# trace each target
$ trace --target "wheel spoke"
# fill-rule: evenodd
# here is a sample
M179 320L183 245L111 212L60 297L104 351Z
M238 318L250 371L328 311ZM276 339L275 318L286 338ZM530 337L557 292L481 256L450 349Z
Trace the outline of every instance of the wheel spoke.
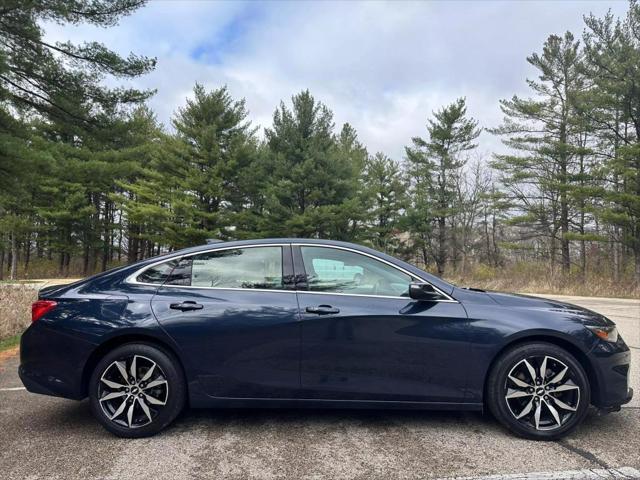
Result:
M151 382L147 385L145 387L143 390L147 390L153 388L167 383L167 381L162 379L158 379Z
M578 389L579 391L579 386L576 385L566 384L565 385L561 385L550 390L549 389L549 393L555 393L572 390Z
M151 423L152 419L150 411L143 398L139 397L137 400L140 406Z
M523 397L532 396L533 394L534 393L529 393L525 391L516 390L512 390L504 397L507 399L519 398Z
M115 389L122 388L123 388L127 385L120 384L116 382L111 381L104 378L101 378L101 382L105 383L105 384L111 388Z
M157 405L165 405L166 403L166 401L164 401L157 399L146 393L143 395L146 397L144 397L150 404Z
M127 413L127 419L129 428L133 427L132 426L133 413L135 404L135 401L131 402L131 403Z
M533 397L529 402L523 409L516 417L516 419L519 419L525 416L530 413L533 407Z
M509 375L508 378L516 385L522 388L527 388L533 386L511 375Z
M117 417L123 412L125 408L127 403L126 399L124 399L118 408L109 419L113 420Z
M544 402L548 409L551 413L557 424L560 427L561 423L558 411L549 403L545 401Z
M531 364L525 358L524 363L527 369L532 380L532 383L535 384L536 380L536 375L535 370Z
M104 397L100 398L100 402L106 401L125 396L128 395L123 391L119 391L117 392L113 392L106 395Z
M571 411L575 412L577 410L577 406L573 407L562 401L552 396L549 397L552 398L556 405L565 410Z
M542 408L541 409L542 402L538 402L536 408L534 416L535 426L538 431L539 429L541 412Z
M115 364L122 377L129 386L130 384L128 379L128 375L125 366L121 362L117 361L116 360Z
M554 384L560 382L564 377L564 376L568 370L568 368L566 365L556 376L551 379L548 383Z
M137 365L137 355L134 355L131 365L130 370L130 371L132 378L133 376L134 382L137 382L137 373L136 369Z
M140 381L143 382L148 380L151 376L156 366L156 363L154 362L141 379Z
M544 383L545 383L547 367L547 362L548 356L545 356L541 365L540 370L540 376L543 382Z

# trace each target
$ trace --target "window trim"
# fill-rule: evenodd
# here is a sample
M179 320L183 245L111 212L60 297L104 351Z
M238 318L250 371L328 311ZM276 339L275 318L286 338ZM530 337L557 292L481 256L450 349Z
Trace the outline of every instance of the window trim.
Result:
M413 279L428 283L441 295L446 298L440 300L434 300L434 302L453 303L460 303L427 280L405 269L375 255L355 249L347 247L325 244L297 242L290 245L293 247L312 247L329 248L347 251L372 258L389 266L409 276ZM300 290L296 289L296 291L316 295L332 295L358 297L383 298L396 299L411 300L411 297L383 295L362 294L333 292L324 292L305 290ZM306 267L304 267L304 261L302 257L302 253L300 248L300 259L306 275ZM295 275L298 276L299 272L295 272Z
M223 247L213 248L169 258L145 266L137 270L125 279L125 283L136 285L153 286L157 288L205 289L210 290L225 290L249 292L274 292L295 293L296 289L259 289L231 287L214 287L174 285L141 282L137 281L137 277L145 271L158 265L175 260L179 262L186 258L202 254L230 250L265 247L280 247L282 254L282 275L284 280L286 276L285 269L287 265L286 252L286 248L292 245L288 243L270 244L263 244Z

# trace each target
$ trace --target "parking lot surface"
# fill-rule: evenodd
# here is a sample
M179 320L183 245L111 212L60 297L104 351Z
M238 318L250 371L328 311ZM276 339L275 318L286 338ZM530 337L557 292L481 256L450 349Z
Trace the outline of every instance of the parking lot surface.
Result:
M307 479L359 478L364 479L478 477L503 474L507 478L607 478L628 478L640 473L640 300L573 297L554 297L592 309L613 319L632 350L632 384L637 396L619 412L602 417L591 412L581 427L568 438L558 442L535 442L517 438L508 433L489 416L478 413L411 411L293 410L189 410L170 428L156 437L136 440L118 439L102 429L91 415L87 401L77 402L32 394L25 391L17 375L18 359L15 354L0 360L0 479L33 478L86 479L286 478ZM547 472L531 476L524 476L528 472Z

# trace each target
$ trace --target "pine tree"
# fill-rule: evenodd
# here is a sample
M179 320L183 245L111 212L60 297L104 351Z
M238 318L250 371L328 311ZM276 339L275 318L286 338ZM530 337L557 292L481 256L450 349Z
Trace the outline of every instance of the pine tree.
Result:
M12 195L0 197L0 213L9 229L4 236L10 238L12 251L23 248L27 265L33 237L38 242L46 241L60 252L61 271L67 269L71 258L80 244L84 257L85 272L95 269L98 251L106 258L113 214L107 194L113 187L113 178L118 175L117 168L103 153L118 146L117 127L130 109L147 99L153 92L127 88L108 88L101 82L107 78L132 78L154 69L155 60L133 55L123 58L96 41L74 46L69 42L50 43L45 40L41 24L47 20L69 25L90 24L103 27L114 26L120 18L131 13L143 4L139 0L39 1L5 0L0 7L0 101L2 108L0 131L6 150L0 153L0 192L10 186ZM20 224L31 225L28 229L17 229ZM49 159L39 163L33 160L44 157ZM7 222L8 217L21 220ZM26 177L27 182L14 181ZM12 253L14 263L17 255Z
M286 235L302 237L331 237L345 240L356 236L357 217L363 214L358 202L358 178L363 166L366 151L359 143L352 127L345 125L337 139L334 134L333 113L306 90L292 97L293 106L291 110L282 102L273 117L273 127L265 130L269 155L270 180L266 193L266 209L268 217L264 223L263 231L267 235Z
M476 121L467 116L465 99L461 98L453 103L433 113L433 119L429 119L427 126L428 138L414 137L411 146L405 148L411 185L411 194L414 199L414 203L408 215L409 226L417 245L422 251L425 263L434 259L439 276L444 274L448 256L448 242L450 234L447 222L456 212L456 183L466 159L462 154L476 148L475 141L481 132Z
M400 246L400 225L402 214L407 205L406 186L400 164L378 151L375 155L368 157L363 174L363 181L368 217L367 225L368 231L367 237L376 248L391 254L396 253Z
M542 54L534 53L526 60L539 71L538 81L527 80L536 98L525 99L515 96L510 100L501 100L501 108L505 116L504 124L491 132L507 137L503 142L515 152L511 154L496 155L493 164L502 174L502 181L509 191L514 207L523 214L512 219L513 224L526 224L536 230L538 234L549 239L549 255L553 266L556 259L557 244L560 240L561 262L564 271L568 272L570 268L570 221L574 207L571 202L572 177L576 172L577 154L581 147L578 138L582 131L582 125L577 108L576 100L585 88L585 81L582 71L579 44L569 31L562 37L551 35L545 43Z
M137 257L151 255L150 245L178 248L203 243L208 238L233 238L246 235L246 229L253 227L255 219L247 212L254 207L256 187L252 179L256 179L257 145L253 129L248 121L244 100L234 101L225 87L208 92L202 86L196 83L193 99L188 99L185 107L179 109L173 119L176 135L162 134L157 126L146 133L151 135L143 145L150 157L143 167L140 177L122 186L126 193L119 198L132 234L132 246L129 250ZM158 147L148 149L149 143ZM145 243L140 247L136 246L136 242Z
M182 160L184 168L184 177L178 180L184 192L188 192L193 206L191 225L193 240L202 242L209 237L226 238L233 236L234 220L234 213L241 211L247 203L243 187L245 175L251 175L251 167L256 155L256 143L253 129L248 121L245 100L234 101L225 86L207 93L203 86L196 83L193 100L189 99L186 106L179 109L172 122L177 132L178 146L175 152Z
M640 36L640 6L636 0L631 0L626 18L616 21L610 13L601 19L591 15L585 19L587 26L585 38L586 71L593 82L588 105L585 109L601 140L600 155L606 159L602 173L607 180L604 187L595 192L604 202L600 218L620 230L622 243L632 250L635 261L635 281L640 284L640 92L638 88L640 81Z
M43 37L42 21L52 21L60 24L79 25L84 23L102 27L112 27L124 16L129 15L145 2L138 0L115 0L107 2L100 0L73 1L41 0L35 1L5 0L0 9L0 98L22 111L35 113L45 118L91 130L102 127L100 116L126 105L138 105L154 92L123 88L107 88L100 83L107 76L121 78L131 78L152 71L156 60L130 54L128 58L123 58L100 43L92 42L76 45L69 42L48 43Z

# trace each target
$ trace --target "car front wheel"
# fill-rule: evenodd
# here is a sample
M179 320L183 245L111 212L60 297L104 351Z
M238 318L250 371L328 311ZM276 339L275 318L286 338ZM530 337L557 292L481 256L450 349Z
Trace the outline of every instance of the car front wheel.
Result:
M168 426L178 415L184 407L186 392L182 371L176 360L160 349L148 344L132 343L120 346L105 355L97 364L90 379L89 395L92 412L105 428L116 435L131 438L138 438L153 435Z
M567 351L553 344L540 342L517 345L505 352L496 362L489 376L487 387L487 399L489 408L495 417L505 426L519 435L531 439L550 440L559 438L569 433L581 423L587 412L590 402L590 388L587 376L581 364Z

